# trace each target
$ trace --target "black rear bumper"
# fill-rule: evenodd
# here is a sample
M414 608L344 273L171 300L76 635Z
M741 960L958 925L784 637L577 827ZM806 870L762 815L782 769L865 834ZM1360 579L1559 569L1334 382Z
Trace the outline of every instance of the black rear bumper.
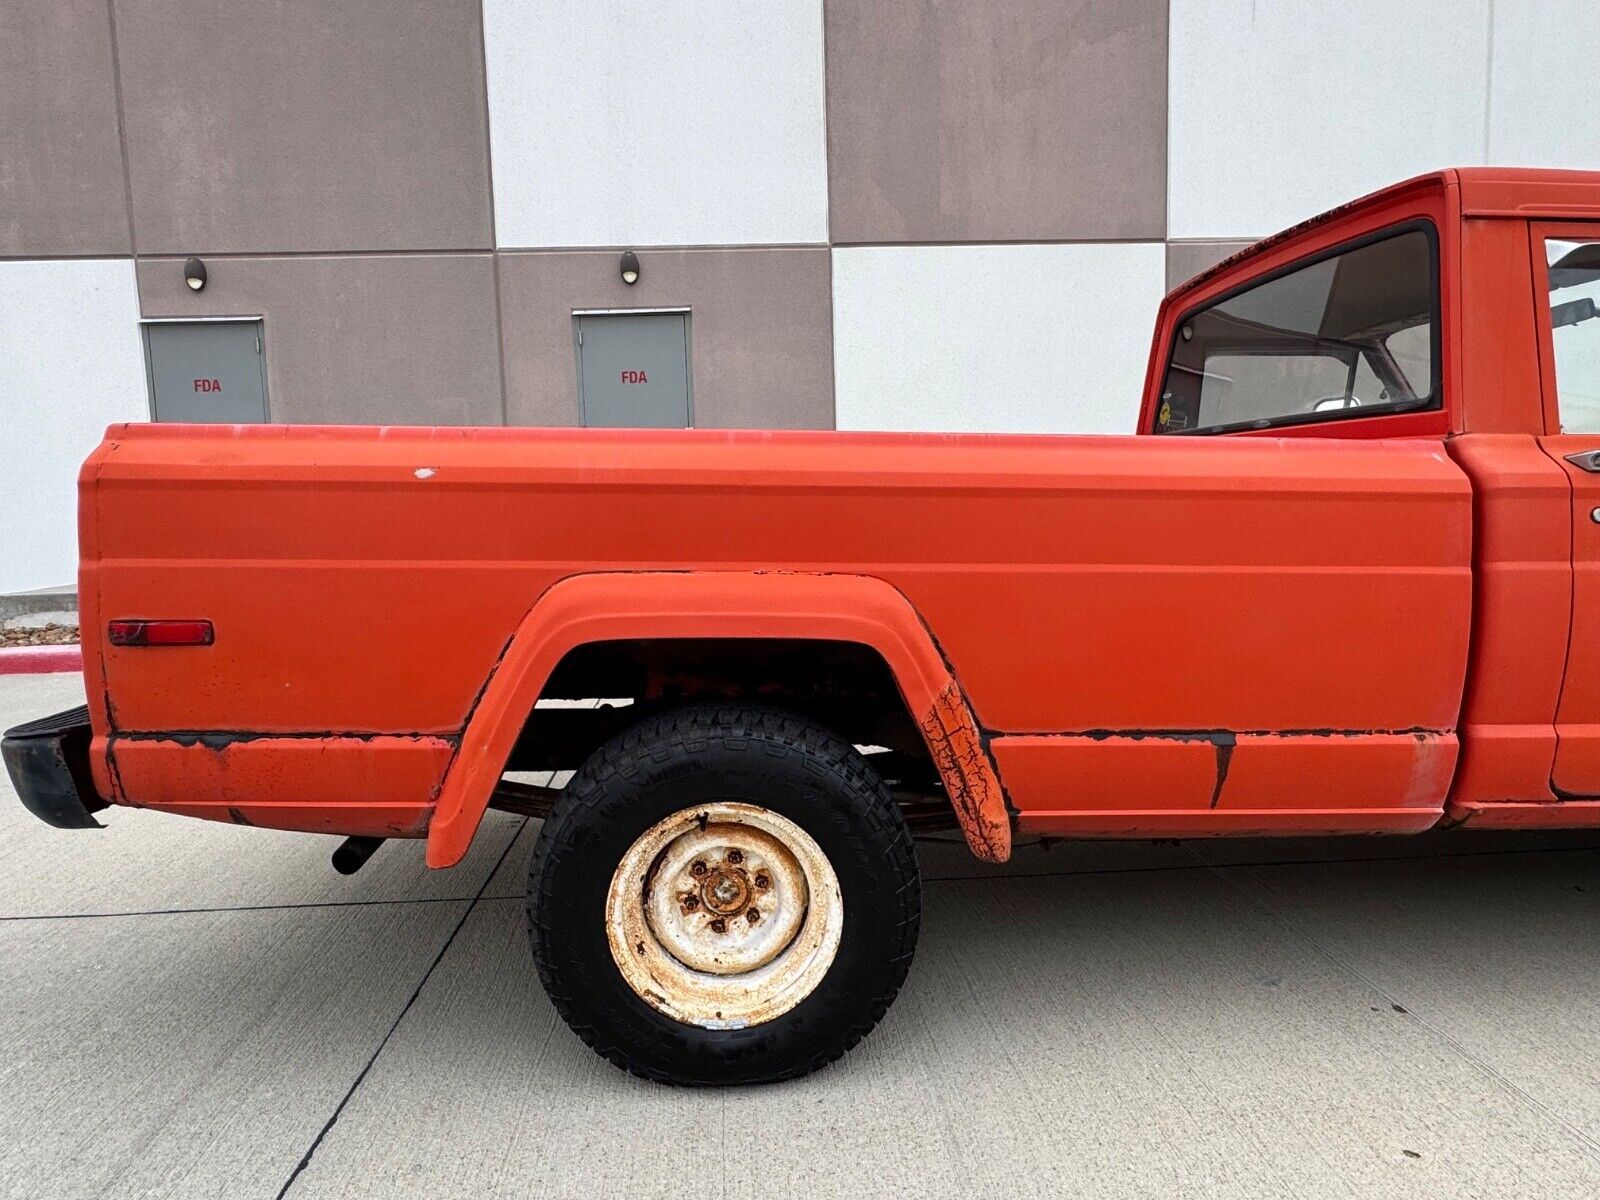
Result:
M98 828L103 826L90 814L108 806L97 794L90 769L89 751L92 734L87 706L82 706L9 729L0 740L0 751L13 784L24 806L39 819L56 828Z

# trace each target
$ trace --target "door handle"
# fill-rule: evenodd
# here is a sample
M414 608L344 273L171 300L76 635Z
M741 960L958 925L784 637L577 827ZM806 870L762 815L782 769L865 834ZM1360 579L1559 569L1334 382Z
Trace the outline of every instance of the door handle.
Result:
M1600 450L1589 450L1565 455L1567 461L1587 472L1594 473L1600 473Z

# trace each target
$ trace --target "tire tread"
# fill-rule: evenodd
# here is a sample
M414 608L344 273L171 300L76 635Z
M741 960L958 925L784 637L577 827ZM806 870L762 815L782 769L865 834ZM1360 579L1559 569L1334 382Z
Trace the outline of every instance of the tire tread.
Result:
M562 819L569 812L594 807L612 779L626 780L641 757L664 763L717 741L733 752L748 752L754 745L775 756L796 755L810 771L843 785L822 791L832 803L852 803L853 839L872 854L886 858L885 868L903 881L900 890L910 894L897 930L899 951L888 956L889 982L864 1007L862 1016L815 1054L763 1079L773 1082L803 1076L834 1062L860 1042L883 1018L904 984L916 946L920 923L920 878L911 835L881 776L855 747L820 725L777 708L745 704L699 704L648 716L603 745L575 774L537 840L531 864L525 919L536 966L548 996L562 1019L591 1049L619 1068L645 1080L674 1085L713 1086L716 1080L687 1081L639 1062L585 1018L583 1003L552 960L553 930L543 915L556 909L542 890L552 877L545 864L563 856L581 854L582 822Z

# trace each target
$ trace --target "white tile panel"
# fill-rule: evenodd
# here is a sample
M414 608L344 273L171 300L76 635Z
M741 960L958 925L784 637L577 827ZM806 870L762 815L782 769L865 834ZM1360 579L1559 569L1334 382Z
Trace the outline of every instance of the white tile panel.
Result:
M914 246L838 248L833 253L833 280L837 426L842 429L1008 432L1133 432L1154 319L1165 285L1165 251L1162 243L1103 243L1099 244Z
M1487 160L1494 165L1600 169L1600 97L1593 83L1600 58L1600 14L1592 0L1521 0L1494 5Z
M548 0L540 3L486 0L484 11L496 227L500 246L528 247L822 242L827 238L827 193L821 0L782 0L753 4L738 0Z
M1484 161L1490 0L1172 0L1170 13L1168 237L1177 238L1251 238L1265 235L1392 182L1429 170Z
M0 460L5 472L0 478L0 594L74 584L77 559L75 486L78 469L109 423L149 418L134 269L132 260L0 261Z

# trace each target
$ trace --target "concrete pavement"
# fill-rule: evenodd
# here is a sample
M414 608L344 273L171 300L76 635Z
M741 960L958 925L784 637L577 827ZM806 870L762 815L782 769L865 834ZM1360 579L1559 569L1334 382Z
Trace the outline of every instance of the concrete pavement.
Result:
M0 1192L26 1197L961 1196L1593 1196L1600 1192L1600 835L1025 847L1005 869L984 869L953 845L922 845L927 884L923 941L906 990L879 1030L840 1064L804 1081L770 1088L686 1092L638 1082L593 1057L552 1013L528 959L519 903L535 826L497 816L461 868L428 874L418 845L391 843L356 877L338 877L326 863L334 840L113 810L106 831L59 832L37 823L0 783ZM80 702L78 676L0 677L0 725Z

